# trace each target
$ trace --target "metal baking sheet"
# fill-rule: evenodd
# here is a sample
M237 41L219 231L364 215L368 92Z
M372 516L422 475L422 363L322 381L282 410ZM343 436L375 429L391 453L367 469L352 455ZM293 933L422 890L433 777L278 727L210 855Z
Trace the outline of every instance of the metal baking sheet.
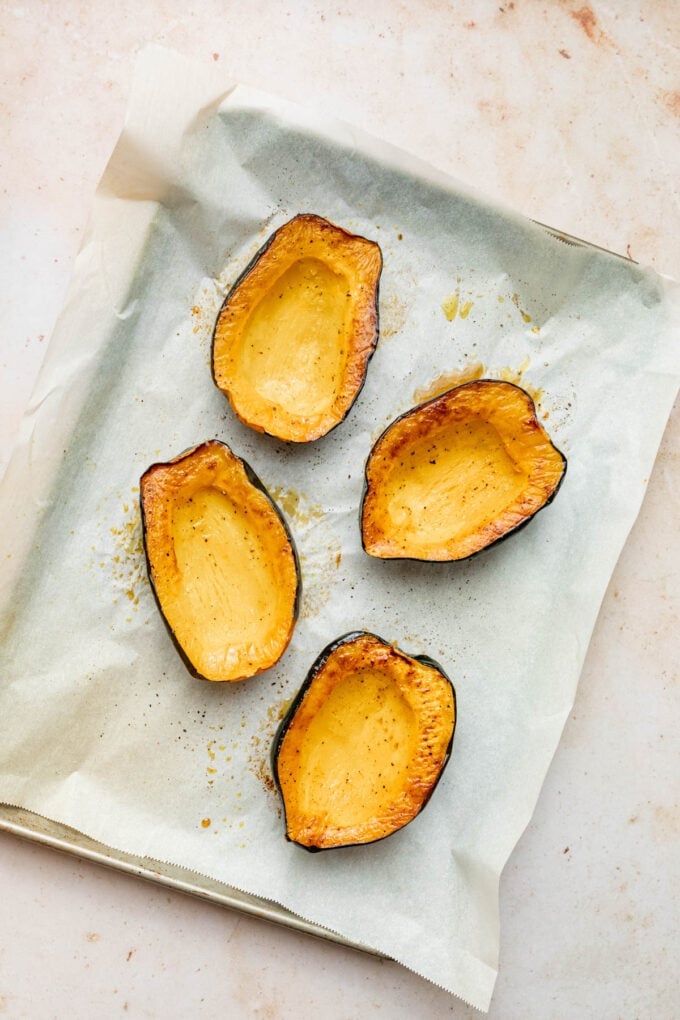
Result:
M178 891L239 912L381 958L386 956L366 946L352 942L337 934L316 924L307 921L276 903L244 892L186 868L124 853L101 843L76 830L26 810L0 803L0 830L25 840ZM542 224L538 224L554 237L565 243L605 251L620 258L627 257L599 247L558 229Z

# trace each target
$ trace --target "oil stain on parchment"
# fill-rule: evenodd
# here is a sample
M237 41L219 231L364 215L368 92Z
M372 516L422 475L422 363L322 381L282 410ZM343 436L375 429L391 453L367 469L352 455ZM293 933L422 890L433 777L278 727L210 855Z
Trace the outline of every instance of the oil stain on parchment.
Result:
M303 494L295 490L280 486L273 486L268 489L271 495L277 504L291 522L300 529L308 527L315 522L323 519L325 515L323 507L319 504L314 504Z
M340 543L322 523L328 518L323 507L310 501L307 497L295 490L279 486L270 488L270 493L291 524L293 534L299 536L301 541L296 543L303 576L302 599L300 614L302 618L309 618L319 612L330 600L333 588L335 572L341 561L342 556ZM315 529L314 554L305 553L305 536L311 529Z
M532 322L532 318L530 314L520 307L520 301L518 293L513 293L511 298L512 302L518 310L520 314L523 321L528 324Z
M276 801L276 809L278 817L282 816L282 811L277 789L274 779L271 764L271 751L277 731L291 704L291 698L286 698L277 704L268 706L266 713L258 732L251 737L249 754L247 759L249 771L259 780L268 796Z
M392 294L380 302L380 312L379 335L380 340L387 340L398 334L404 328L407 317L407 307L406 302L401 299L395 294Z
M438 376L425 386L415 390L414 399L417 404L437 396L456 386L481 379L484 374L484 365L480 362L470 362L462 368L443 373Z
M237 769L233 759L240 759L244 752L240 741L228 738L222 727L210 726L215 735L205 743L205 779L209 794L219 798L219 806L199 819L199 825L216 835L223 830L246 830L243 816L245 799L238 783ZM272 799L278 818L283 815L271 766L271 749L277 731L292 701L288 696L276 703L267 705L255 733L251 734L245 754L245 764L247 769L260 783L268 799ZM245 729L247 721L244 715L241 720L241 729ZM227 799L219 792L229 788Z
M199 827L217 836L224 829L245 830L245 823L242 816L243 810L243 791L239 788L234 763L234 758L240 747L239 741L228 738L222 725L210 725L209 730L216 735L209 738L205 745L205 776L207 792L211 797L220 798L214 801L214 809L198 820ZM225 785L229 787L228 808L225 804L224 797L220 795L219 786L223 789ZM241 716L241 729L246 727L246 718Z
M149 590L149 585L143 541L141 515L139 505L139 488L135 486L131 488L132 498L128 500L121 500L121 512L116 523L108 528L113 541L109 562L115 594L113 601L116 605L122 600L127 600L129 613L136 613L139 609L141 597ZM127 616L125 622L132 623L132 616ZM104 560L98 565L103 568L106 564Z
M464 291L462 287L462 278L458 277L456 289L442 300L441 307L448 322L452 322L457 319L462 320L467 319L475 303L484 299L485 295L469 289ZM524 324L529 325L533 320L533 316L521 305L519 294L513 293L512 295L498 294L497 299L498 303L502 305L508 300L517 310ZM535 334L540 333L540 327L534 325L531 330Z
M200 304L194 304L191 309L192 325L192 332L205 353L206 363L210 367L211 361L212 337L219 306L216 301L217 295L207 288L203 288L201 293Z
M519 386L530 395L538 407L544 395L543 389L534 386L524 378L530 364L530 359L527 355L518 367L505 366L500 368L493 368L485 366L482 362L470 361L462 367L440 375L424 386L417 388L414 392L414 403L418 404L442 394L455 387L473 381L483 379L494 379L509 382Z
M544 395L543 389L534 386L524 378L525 374L529 367L531 358L527 355L518 367L503 367L498 370L497 377L503 381L509 382L521 387L526 392L531 396L538 408Z
M447 296L443 301L441 306L448 322L450 322L457 318L465 320L474 304L472 300L462 298L460 289L456 289L453 293Z
M302 598L300 614L301 618L307 619L315 616L330 602L335 586L335 573L340 564L342 557L341 545L336 540L326 540L324 544L323 553L314 557L301 554L300 559L304 580L302 588Z

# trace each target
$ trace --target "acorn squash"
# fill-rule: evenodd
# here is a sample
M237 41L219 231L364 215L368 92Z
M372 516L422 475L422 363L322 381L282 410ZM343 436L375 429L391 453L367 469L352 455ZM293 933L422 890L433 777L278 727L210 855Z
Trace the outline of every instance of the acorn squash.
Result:
M378 336L378 288L383 256L377 243L349 233L315 214L299 214L275 232L228 292L215 324L212 352L213 381L227 396L238 419L254 429L290 442L307 442L323 436L343 420L360 391Z
M233 681L250 677L276 664L289 643L297 616L301 576L294 544L281 513L252 470L225 445L213 439L190 450L170 462L154 464L143 474L140 485L144 543L151 584L164 620L190 672L199 678L215 681Z
M284 803L287 839L311 851L370 843L396 832L412 820L426 805L449 759L456 722L455 688L438 664L426 657L411 657L371 633L355 632L335 640L318 657L281 725L273 746L274 775Z
M511 383L481 379L454 388L414 408L393 422L376 442L367 460L361 515L362 540L365 551L374 557L442 561L458 560L469 557L520 528L553 499L564 477L566 461L538 420L533 400L523 389Z

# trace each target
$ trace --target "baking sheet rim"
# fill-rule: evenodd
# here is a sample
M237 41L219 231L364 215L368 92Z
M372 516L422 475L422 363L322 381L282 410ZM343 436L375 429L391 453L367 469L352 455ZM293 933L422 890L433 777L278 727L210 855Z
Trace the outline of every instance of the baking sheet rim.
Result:
M334 932L294 914L275 902L252 895L183 867L151 858L138 857L105 845L78 831L46 817L13 805L0 802L0 831L38 845L46 846L59 852L151 882L207 901L246 914L386 960L385 955L365 945L353 942Z

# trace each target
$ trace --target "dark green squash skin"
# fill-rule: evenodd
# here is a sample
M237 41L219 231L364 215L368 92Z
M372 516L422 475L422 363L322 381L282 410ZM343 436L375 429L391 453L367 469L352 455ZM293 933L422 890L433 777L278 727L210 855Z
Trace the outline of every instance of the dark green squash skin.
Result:
M207 441L185 450L170 461L156 462L148 467L140 478L140 510L143 544L148 580L161 618L176 650L190 675L194 678L212 684L220 681L211 681L197 671L174 634L165 616L154 584L150 560L147 547L144 509L143 505L141 480L154 468L179 462L209 443L216 443L227 448L234 457L241 462L249 482L265 495L281 522L291 546L295 567L297 582L293 611L293 628L298 620L302 594L302 573L297 550L290 528L282 512L262 482L248 463L237 455L226 444L216 439ZM227 681L239 683L243 681Z
M317 657L286 713L277 730L273 741L271 753L271 763L274 780L280 795L284 814L285 839L311 853L318 853L330 850L347 850L353 847L369 846L395 835L414 821L426 806L440 781L450 759L458 717L456 693L455 688L450 678L437 661L426 655L412 656L369 631L353 631L340 636L327 645ZM375 638L384 645L391 647L400 654L435 669L450 685L453 697L454 723L449 743L438 776L427 796L422 802L414 818L394 832L360 844L343 844L333 847L312 847L297 843L288 836L285 814L285 805L281 791L278 770L278 753L287 731L299 707L303 701L315 677L332 653L340 646L366 636Z
M564 481L568 464L567 458L559 448L550 440L552 447L562 460L563 468L558 484L549 498L530 516L489 544L465 557L447 560L429 560L416 557L375 557L366 551L362 525L364 504L368 490L368 468L373 451L386 433L396 424L412 414L424 408L443 396L447 391L443 392L416 405L394 418L383 431L372 446L365 465L362 494L359 512L359 526L363 551L373 559L389 562L409 562L430 563L434 566L445 566L450 563L465 562L481 555L522 530L546 507L552 503ZM450 389L459 389L481 382L498 382L498 380L483 378ZM506 385L511 386L521 391L530 399L535 412L535 403L526 390L516 384L504 381Z
M309 216L317 217L319 214L305 213L299 213L275 230L258 250L230 288L221 305L216 317L211 338L210 359L212 380L218 390L229 400L228 396L220 388L217 383L214 367L214 353L217 324L223 311L242 282L252 271L256 265L272 244L282 228L295 220ZM380 281L383 265L382 250L377 242L371 241L378 246L380 257L380 268L375 286L374 303L376 319L374 338L371 350L366 362L361 384L345 414L337 423L322 436L307 442L317 442L334 431L347 418L364 387L368 372L368 366L375 352L379 340L380 332L379 297ZM358 237L364 235L355 235L334 223L331 225L346 235ZM281 442L295 442L292 440L284 440L265 431L262 433Z

